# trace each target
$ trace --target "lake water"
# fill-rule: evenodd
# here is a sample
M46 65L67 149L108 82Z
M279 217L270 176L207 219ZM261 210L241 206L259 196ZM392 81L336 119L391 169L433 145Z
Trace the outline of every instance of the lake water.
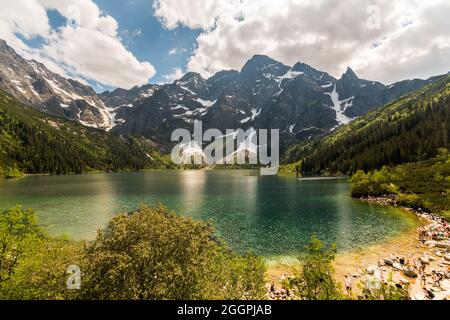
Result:
M115 214L132 211L142 204L155 205L161 203L183 215L211 222L232 248L241 252L249 251L266 257L295 256L304 249L313 233L326 242L335 242L341 252L374 244L417 226L420 222L413 216L396 209L370 205L351 198L349 194L350 186L346 180L298 180L288 177L259 176L257 171L220 171L178 171L68 176L34 176L16 180L0 180L0 209L6 209L19 204L26 208L33 208L37 213L40 224L44 226L50 235L56 236L67 235L74 239L94 239L97 229L105 225Z

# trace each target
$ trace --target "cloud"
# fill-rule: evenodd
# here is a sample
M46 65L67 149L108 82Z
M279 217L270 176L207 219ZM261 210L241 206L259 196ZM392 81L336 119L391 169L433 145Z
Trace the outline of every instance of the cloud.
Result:
M168 52L168 54L172 56L173 55L179 54L180 53L184 53L188 52L188 49L184 48L171 48Z
M172 83L177 80L181 78L183 76L183 72L181 68L177 67L178 68L174 68L172 73L165 75L162 76L162 79L163 77L165 83Z
M118 22L110 16L103 15L98 6L90 0L16 0L1 9L0 16L0 38L4 39L22 55L28 58L33 58L43 63L53 71L77 79L84 79L98 82L104 85L127 88L147 83L149 79L155 75L155 68L148 62L140 62L134 56L122 43L118 35ZM67 25L54 30L50 25L46 10L56 10L67 19ZM39 38L44 42L40 48L31 48L20 38L29 39Z
M448 16L450 5L449 0L432 0L428 1L412 0L348 0L344 1L324 0L260 0L256 1L250 0L157 0L154 5L155 14L162 22L165 27L171 29L181 26L203 30L197 39L197 48L188 63L188 70L199 72L205 77L223 69L239 69L253 54L266 54L291 66L301 60L338 77L350 65L360 76L388 83L406 78L426 77L450 70L448 62L450 50L450 20ZM376 21L378 12L381 21Z
M155 12L155 16L159 18L166 28L172 29L180 25L184 25L196 29L209 29L214 27L216 19L220 17L233 16L237 13L238 9L239 0L197 0L193 1L189 0L156 0L153 5Z
M134 31L133 29L132 36L135 37L142 35L142 29L135 29Z

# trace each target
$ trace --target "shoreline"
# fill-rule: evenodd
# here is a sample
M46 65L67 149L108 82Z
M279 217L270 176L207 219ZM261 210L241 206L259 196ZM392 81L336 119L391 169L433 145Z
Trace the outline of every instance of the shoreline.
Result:
M334 278L344 286L345 275L349 275L352 280L353 293L357 295L361 292L357 287L358 283L364 284L370 280L384 281L390 277L397 286L408 286L409 298L413 300L426 300L430 299L443 300L450 300L450 242L449 237L450 227L446 221L436 215L398 206L394 197L370 197L359 200L374 204L394 207L417 216L423 223L418 227L392 238L387 239L382 242L363 249L337 254L334 264ZM268 267L267 273L268 285L274 284L278 289L284 278L292 275L301 268L301 261L294 265L279 263ZM426 267L423 273L415 265L422 262ZM436 234L442 234L443 230L447 233L443 237Z

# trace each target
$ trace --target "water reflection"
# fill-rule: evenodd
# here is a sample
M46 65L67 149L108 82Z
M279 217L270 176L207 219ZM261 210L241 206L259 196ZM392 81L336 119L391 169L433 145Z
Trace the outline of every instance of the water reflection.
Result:
M48 231L53 235L67 234L76 239L92 239L97 228L104 225L115 214L134 210L142 203L152 205L162 203L181 214L212 222L221 236L227 241L232 248L242 252L250 250L263 256L295 255L304 248L313 233L328 242L336 242L340 250L347 250L364 245L371 244L417 226L417 221L400 213L395 209L371 206L349 198L349 185L344 181L298 181L292 178L274 177L261 177L248 171L206 171L156 172L54 177L33 177L12 181L0 181L0 210L19 204L37 211L40 222L48 227Z
M181 189L179 195L181 204L185 208L189 208L189 212L196 212L203 206L205 194L205 187L207 178L206 171L202 170L196 171L184 171L179 174L180 188Z

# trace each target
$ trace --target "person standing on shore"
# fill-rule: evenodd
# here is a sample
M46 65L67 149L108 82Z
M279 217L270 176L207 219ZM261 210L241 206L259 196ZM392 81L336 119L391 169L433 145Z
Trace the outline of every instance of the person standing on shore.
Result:
M347 275L345 275L345 287L348 295L351 299L352 291L352 282L351 277L350 277Z

